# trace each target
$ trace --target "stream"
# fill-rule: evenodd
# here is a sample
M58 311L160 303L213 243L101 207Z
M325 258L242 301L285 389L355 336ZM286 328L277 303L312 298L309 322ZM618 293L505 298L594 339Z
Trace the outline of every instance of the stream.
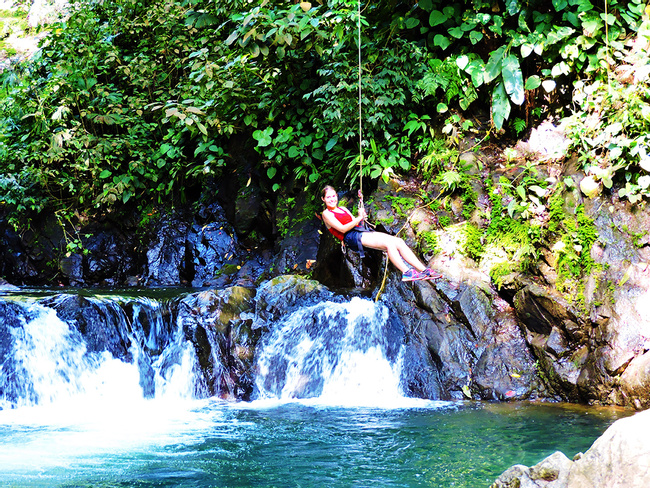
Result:
M427 400L405 397L402 388L403 356L397 339L402 332L394 324L386 307L358 297L341 303L323 302L303 307L273 324L263 335L256 349L254 400L237 402L196 395L196 354L172 314L167 313L164 299L106 295L91 297L105 312L93 320L123 320L118 333L129 338L130 348L125 358L116 358L106 351L92 351L75 326L61 319L52 307L70 294L24 295L0 296L0 485L16 487L488 487L500 473L514 464L533 465L558 449L570 457L587 449L608 426L626 413L619 410L571 405Z

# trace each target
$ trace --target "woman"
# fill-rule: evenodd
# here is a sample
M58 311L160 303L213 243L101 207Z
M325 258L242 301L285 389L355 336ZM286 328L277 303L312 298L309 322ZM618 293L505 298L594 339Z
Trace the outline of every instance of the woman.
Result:
M350 211L344 207L338 207L338 196L336 190L328 185L323 188L321 198L325 204L326 208L322 213L322 218L328 230L336 237L360 252L363 258L363 247L380 250L386 252L389 259L402 273L402 281L413 281L417 280L438 278L442 276L429 268L426 268L401 238L384 233L372 231L361 225L367 215L364 209L361 209L358 216L354 217Z

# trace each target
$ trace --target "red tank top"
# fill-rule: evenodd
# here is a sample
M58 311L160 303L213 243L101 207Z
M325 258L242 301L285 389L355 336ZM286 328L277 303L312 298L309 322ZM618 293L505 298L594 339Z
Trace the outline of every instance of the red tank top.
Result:
M352 221L353 217L348 213L338 207L331 211L339 222L344 225ZM332 227L328 229L334 236L340 240L343 240L345 234Z

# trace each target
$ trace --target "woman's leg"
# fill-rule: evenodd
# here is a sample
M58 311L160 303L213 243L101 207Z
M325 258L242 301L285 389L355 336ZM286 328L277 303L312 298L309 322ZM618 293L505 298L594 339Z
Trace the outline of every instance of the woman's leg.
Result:
M361 237L361 241L364 247L381 250L386 252L389 259L402 273L409 269L408 263L419 271L425 270L425 267L413 252L401 238L380 232L364 232Z

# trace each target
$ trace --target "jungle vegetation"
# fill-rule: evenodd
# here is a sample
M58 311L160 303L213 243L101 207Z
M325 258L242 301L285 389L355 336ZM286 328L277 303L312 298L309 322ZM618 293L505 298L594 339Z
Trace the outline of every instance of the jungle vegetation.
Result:
M621 196L637 203L650 195L650 97L648 51L648 18L644 0L422 0L361 2L361 16L354 0L81 0L67 18L52 26L37 56L0 73L0 214L17 228L28 225L29 217L44 210L65 213L147 212L196 199L208 182L241 166L241 152L248 152L242 187L254 179L270 194L280 194L291 186L317 190L324 182L354 186L360 170L368 181L412 172L429 181L436 178L453 190L463 179L462 168L449 165L455 143L471 130L482 131L476 139L517 138L547 118L570 121L573 149L596 187L617 188ZM507 210L511 217L524 214L538 204L548 205L546 187L530 178L509 186L514 202ZM359 66L361 71L361 107L363 131L363 159L359 162ZM361 61L359 65L358 30L361 20Z

